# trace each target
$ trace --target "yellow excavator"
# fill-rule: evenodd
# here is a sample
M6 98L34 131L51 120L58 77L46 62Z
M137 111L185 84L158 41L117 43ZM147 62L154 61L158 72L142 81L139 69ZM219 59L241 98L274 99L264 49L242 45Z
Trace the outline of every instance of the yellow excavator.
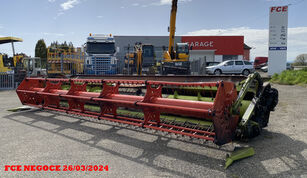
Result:
M169 37L169 41L168 50L163 49L164 51L162 63L162 74L165 75L169 74L182 75L189 75L190 73L189 51L189 48L188 43L176 43L176 45L174 45L175 41L176 18L177 10L177 6L178 0L172 0L172 5L170 17Z
M143 44L139 42L140 43L135 43L134 48L134 52L130 52L126 54L125 59L125 67L128 72L129 70L129 74L135 73L138 75L147 74L155 74L155 63L156 65L155 57L154 46L150 44Z

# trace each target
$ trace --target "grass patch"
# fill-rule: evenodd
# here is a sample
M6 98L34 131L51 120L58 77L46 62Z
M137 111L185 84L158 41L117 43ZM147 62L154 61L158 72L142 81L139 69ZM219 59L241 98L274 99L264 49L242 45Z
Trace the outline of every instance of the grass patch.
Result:
M307 85L307 68L300 70L286 70L284 71L280 74L274 74L271 79L270 81L273 83L288 85Z

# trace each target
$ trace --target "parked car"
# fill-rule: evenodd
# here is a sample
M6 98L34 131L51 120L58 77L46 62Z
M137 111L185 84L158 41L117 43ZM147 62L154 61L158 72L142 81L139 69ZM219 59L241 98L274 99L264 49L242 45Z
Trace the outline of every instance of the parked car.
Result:
M292 70L293 68L292 64L291 63L287 63L286 68L288 70Z
M287 63L286 66L286 70L292 70L293 68L291 64L292 63ZM261 71L266 72L268 72L268 65L261 67Z
M208 62L207 61L206 66L214 66L219 64L221 62Z
M262 67L261 66L261 71L266 72L268 72L268 66L267 65Z
M256 69L260 69L260 68L265 66L266 65L268 61L268 57L255 57L254 64L254 68Z
M224 74L242 74L246 76L255 71L255 70L251 62L242 60L227 60L229 61L225 61L215 66L212 66L206 67L206 72L209 74L213 74L217 75Z

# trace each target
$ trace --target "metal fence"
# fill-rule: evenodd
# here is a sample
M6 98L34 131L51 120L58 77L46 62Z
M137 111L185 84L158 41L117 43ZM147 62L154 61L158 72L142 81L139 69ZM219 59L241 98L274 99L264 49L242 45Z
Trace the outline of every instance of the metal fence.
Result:
M78 76L87 75L137 75L135 69L134 71L130 68L136 67L135 64L127 65L130 58L127 59L126 56L118 56L114 59L109 56L86 56L85 54L83 61L81 61L77 64L71 62L65 58L56 62L49 60L47 70L48 76L52 76L52 74L73 75L80 75ZM190 61L190 75L206 75L206 68L207 63L205 58L200 58L191 60ZM155 56L156 63L160 63L161 64L156 66L153 68L155 75L166 75L162 73L162 69L161 65L162 57ZM153 75L145 72L143 72L142 75ZM158 54L162 54L162 50L160 50ZM80 68L77 66L82 66Z
M199 60L194 60L190 62L191 66L190 65L191 69L191 75L205 75L206 73L206 60L202 59L197 59Z
M0 90L5 90L14 89L15 87L14 74L2 73L0 73Z

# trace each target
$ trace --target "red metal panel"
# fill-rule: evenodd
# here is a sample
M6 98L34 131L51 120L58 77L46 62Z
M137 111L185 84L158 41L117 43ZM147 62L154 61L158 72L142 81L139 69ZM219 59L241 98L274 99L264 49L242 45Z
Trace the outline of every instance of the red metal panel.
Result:
M243 55L244 53L244 36L182 36L182 42L186 42L189 43L190 48L192 45L192 50L215 50L215 55Z

